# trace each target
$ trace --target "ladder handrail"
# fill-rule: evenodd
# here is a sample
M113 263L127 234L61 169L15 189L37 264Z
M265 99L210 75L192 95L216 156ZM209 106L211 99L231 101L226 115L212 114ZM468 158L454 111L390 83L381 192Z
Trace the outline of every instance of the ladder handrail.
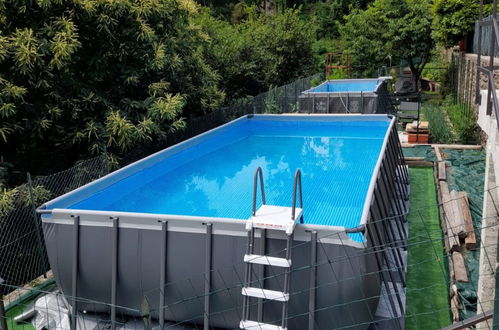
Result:
M301 173L300 169L297 169L295 173L294 181L293 185L292 206L292 220L296 220L295 219L296 197L297 189L299 189L299 198L300 208L303 208L302 193L302 188Z
M256 204L257 190L257 186L258 176L260 179L260 184L262 200L262 204L265 205L266 203L264 188L263 177L263 173L261 167L258 167L255 172L254 179L253 196L252 215L255 216L256 212Z

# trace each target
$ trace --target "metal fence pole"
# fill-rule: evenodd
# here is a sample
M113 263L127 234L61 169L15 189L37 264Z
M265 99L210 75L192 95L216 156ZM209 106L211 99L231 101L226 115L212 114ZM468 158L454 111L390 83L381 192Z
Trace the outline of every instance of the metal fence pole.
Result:
M0 278L0 330L8 330L6 318L6 315L3 300L3 286L4 280Z
M33 189L31 176L29 172L27 172L27 182L30 200L30 204L32 212L34 229L35 231L38 247L37 251L39 255L40 260L43 274L44 278L47 278L46 270L48 269L46 262L44 251L44 246L40 234L40 227L38 223L38 216L36 212L36 207L35 205Z

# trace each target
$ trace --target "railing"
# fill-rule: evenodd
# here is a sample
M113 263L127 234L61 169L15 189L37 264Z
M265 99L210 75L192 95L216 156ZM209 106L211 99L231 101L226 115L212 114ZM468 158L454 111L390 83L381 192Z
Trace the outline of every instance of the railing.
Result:
M254 177L253 197L252 214L254 217L256 214L256 207L257 189L257 185L258 179L259 177L262 200L262 204L265 205L266 203L264 188L263 175L261 167L257 167Z
M295 173L294 181L293 186L292 207L292 220L295 220L296 199L297 190L299 190L299 198L300 208L303 208L302 193L301 172L298 168Z
M494 76L494 71L499 69L499 67L494 66L494 60L495 46L499 46L499 29L497 19L497 0L493 0L492 11L492 15L490 16L490 20L484 20L483 15L483 0L480 0L480 14L478 24L478 39L477 62L476 96L476 102L478 105L481 101L480 92L480 78L482 73L486 74L488 78L487 99L487 116L492 114L491 94L492 95L494 110L496 116L496 120L499 120L499 103L497 99L497 93ZM492 35L490 39L489 60L489 64L488 68L481 65L482 41L481 42L482 32L482 27L491 25L492 31Z
M491 96L492 94L492 99L494 107L494 111L497 119L499 118L499 101L497 96L497 92L495 84L494 76L494 72L487 69L483 67L478 67L478 71L483 73L487 75L488 79L488 90L487 103L488 101L487 110L487 115L491 115L491 110L490 106ZM499 69L499 67L494 67L494 71L495 70Z
M493 312L494 311L490 310L489 311L475 315L469 318L462 321L457 322L453 324L443 328L440 329L442 330L457 330L466 329L471 327L481 322L491 319L493 316Z

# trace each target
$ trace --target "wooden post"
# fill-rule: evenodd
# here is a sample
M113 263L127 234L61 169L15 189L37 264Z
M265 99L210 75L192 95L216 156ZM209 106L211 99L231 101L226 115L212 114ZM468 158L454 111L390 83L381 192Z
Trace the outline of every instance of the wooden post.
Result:
M465 245L468 250L476 249L476 238L474 230L473 221L469 205L468 197L466 192L459 192L461 207L463 213L465 224L465 230L467 234L465 241Z
M438 164L438 177L439 181L446 181L446 163L443 161L439 161Z
M454 216L451 222L453 225L452 229L455 234L464 239L467 235L465 228L465 222L461 205L461 201L459 192L453 190L450 194L451 200L450 205L453 209Z
M469 281L465 264L464 259L461 253L459 252L454 252L456 251L452 252L452 257L454 270L455 280L459 282L461 282L468 283Z
M449 241L448 252L453 251L460 251L460 245L457 233L453 227L454 227L452 220L454 217L454 210L451 206L451 199L449 191L447 181L439 181L440 188L442 201L443 215L443 223L442 228L446 233Z

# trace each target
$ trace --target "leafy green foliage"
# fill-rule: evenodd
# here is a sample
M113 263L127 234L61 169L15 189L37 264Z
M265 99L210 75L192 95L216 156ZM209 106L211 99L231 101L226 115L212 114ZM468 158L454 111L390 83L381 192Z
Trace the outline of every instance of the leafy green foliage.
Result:
M224 95L218 88L219 75L208 65L203 52L208 41L191 19L200 8L191 0L73 0L63 1L41 0L34 2L18 0L1 3L0 8L0 147L8 161L35 166L30 160L51 158L62 153L71 161L90 153L99 153L105 149L118 155L146 141L159 140L168 132L183 129L185 116L209 112L222 102Z
M343 69L333 69L331 73L331 74L326 77L328 80L343 79L349 78L347 70Z
M480 141L480 129L477 124L474 114L474 109L470 105L462 103L455 104L443 104L445 109L456 133L458 142L466 144L478 144Z
M197 17L196 23L201 26L209 41L206 51L206 56L209 60L210 65L215 68L223 78L220 84L227 96L235 98L259 93L267 90L272 86L282 85L299 77L310 74L313 70L313 64L312 47L314 39L314 29L311 23L300 18L300 13L298 9L287 9L272 15L259 13L256 7L247 7L247 17L238 24L231 24L225 20L215 19L207 9Z
M432 18L429 5L426 1L400 0L376 0L365 10L355 10L346 17L346 22L341 31L342 36L345 40L347 48L352 57L352 61L357 67L365 68L362 73L367 76L374 73L375 68L386 65L390 62L396 63L400 60L406 60L415 78L419 79L422 70L429 59L434 43L432 37Z
M318 39L326 38L327 39L335 39L339 37L340 27L345 21L344 17L349 14L350 11L354 9L365 9L368 3L373 2L370 0L332 0L328 1L318 1L313 6L313 12L316 20L317 28L317 35Z
M455 45L466 36L466 33L474 29L474 22L479 18L479 2L472 0L435 0L432 9L434 16L434 29L433 34L438 43L445 47L451 47Z
M12 211L15 209L17 204L21 204L27 207L31 206L33 201L33 205L38 205L43 202L44 202L51 196L51 192L41 185L34 186L32 192L32 198L26 185L24 185L11 189L7 189L0 186L0 220L8 215Z

